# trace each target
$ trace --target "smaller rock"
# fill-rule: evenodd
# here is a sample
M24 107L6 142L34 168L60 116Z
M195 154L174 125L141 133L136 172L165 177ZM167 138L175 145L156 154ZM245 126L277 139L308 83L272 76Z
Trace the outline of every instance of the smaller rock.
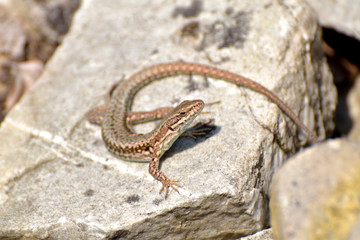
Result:
M273 237L272 230L271 228L269 229L265 229L249 236L238 239L240 240L271 240L275 239Z
M333 1L331 5L327 0L319 0L317 1L307 1L316 12L319 18L321 25L329 28L336 29L337 31L360 40L360 18L359 16L360 6L356 0L343 0Z
M360 235L357 233L355 225L359 225L360 201L360 141L336 140L331 140L313 147L295 156L288 162L276 173L272 184L270 204L271 216L271 223L273 228L273 232L276 239L330 239L347 239L348 235L355 239L360 239Z

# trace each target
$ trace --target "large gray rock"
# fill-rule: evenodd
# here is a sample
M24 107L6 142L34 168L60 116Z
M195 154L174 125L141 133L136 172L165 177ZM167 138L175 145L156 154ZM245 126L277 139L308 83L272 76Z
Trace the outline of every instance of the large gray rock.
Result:
M175 5L168 1L143 1L137 2L110 0L102 1L84 0L81 8L74 18L74 24L65 40L47 66L40 80L7 117L0 130L0 135L7 138L0 143L0 185L1 189L0 237L12 237L78 239L121 238L128 239L170 239L233 238L247 235L268 226L268 193L272 175L288 156L307 143L306 136L269 100L258 94L221 81L193 76L191 84L188 77L174 77L151 84L140 92L134 102L134 110L148 110L190 99L202 98L207 103L221 100L219 104L207 106L200 119L214 118L217 129L206 139L180 139L163 158L161 169L169 178L181 180L180 195L171 190L167 199L157 193L162 186L147 173L148 165L121 161L107 152L100 135L100 128L89 123L83 116L89 109L103 102L103 97L114 83L124 74L129 75L149 65L161 62L183 60L209 64L238 73L255 80L272 90L321 138L333 128L332 119L336 95L326 63L321 52L320 30L311 9L302 1L265 2L235 1L230 5L224 1L185 2ZM151 123L136 128L138 132L149 131L155 124Z

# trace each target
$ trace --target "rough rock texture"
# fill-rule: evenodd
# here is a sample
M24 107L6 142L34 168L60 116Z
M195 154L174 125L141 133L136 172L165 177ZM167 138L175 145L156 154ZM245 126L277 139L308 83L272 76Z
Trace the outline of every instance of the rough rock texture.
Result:
M356 38L360 41L360 5L358 0L339 0L330 2L326 0L308 0L309 4L313 7L317 14L319 18L320 23L326 27L336 29L337 31Z
M209 103L220 100L219 104L207 106L200 119L214 118L217 128L212 134L198 140L180 139L163 158L161 169L168 177L181 180L180 195L171 190L166 200L158 192L161 186L147 173L148 165L121 161L106 151L100 135L100 128L89 124L84 115L91 108L103 102L103 97L114 83L124 74L128 75L148 65L168 61L184 60L209 64L241 74L257 81L275 92L321 138L333 128L332 122L336 95L327 66L321 51L320 29L310 8L302 1L265 2L261 1L235 1L230 4L224 1L180 1L175 4L166 0L136 2L112 0L101 1L85 0L74 18L74 24L61 46L48 64L42 77L7 117L0 130L0 136L6 136L6 141L0 141L0 237L10 237L78 239L120 238L125 239L181 239L234 238L244 236L268 226L268 194L272 175L290 154L307 143L306 136L272 103L261 95L218 80L184 76L166 79L149 85L139 93L134 102L134 110L147 110L178 103L182 100L200 98ZM139 132L148 131L155 125L151 123L136 128Z
M276 239L350 239L360 239L359 231L360 209L360 141L338 140L331 140L313 147L296 155L292 158L275 174L272 186L270 203L271 211L271 223L273 228L273 232Z

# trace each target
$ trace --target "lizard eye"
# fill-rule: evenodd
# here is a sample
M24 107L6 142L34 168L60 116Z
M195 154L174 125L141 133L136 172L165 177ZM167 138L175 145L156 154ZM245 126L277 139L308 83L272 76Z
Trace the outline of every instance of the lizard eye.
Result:
M187 113L185 111L181 111L180 114L181 115L185 115Z

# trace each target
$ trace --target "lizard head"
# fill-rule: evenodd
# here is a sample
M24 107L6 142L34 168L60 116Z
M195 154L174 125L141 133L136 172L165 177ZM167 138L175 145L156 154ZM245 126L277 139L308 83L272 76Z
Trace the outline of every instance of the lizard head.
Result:
M204 106L204 102L201 100L187 100L182 102L176 107L171 111L168 114L164 119L160 126L158 133L160 137L157 139L161 139L158 143L160 148L158 149L162 149L161 155L170 148L175 141L189 126L201 111Z

